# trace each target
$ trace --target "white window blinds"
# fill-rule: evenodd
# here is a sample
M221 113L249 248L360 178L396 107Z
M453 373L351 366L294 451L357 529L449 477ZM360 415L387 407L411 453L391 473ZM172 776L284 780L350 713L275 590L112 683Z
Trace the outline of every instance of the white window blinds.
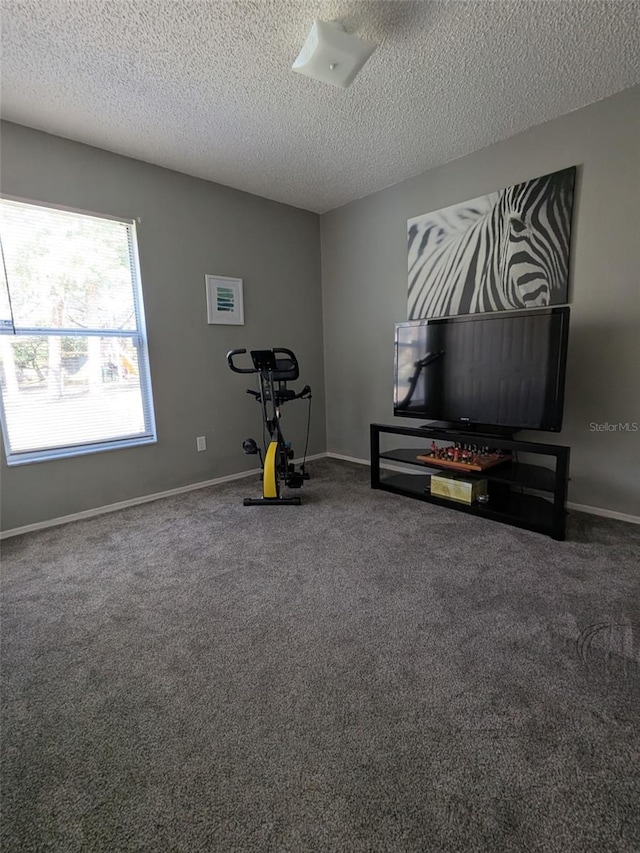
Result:
M0 288L0 372L3 434L8 464L17 464L155 441L155 427L134 223L55 209L23 202L0 199L0 234L3 284Z

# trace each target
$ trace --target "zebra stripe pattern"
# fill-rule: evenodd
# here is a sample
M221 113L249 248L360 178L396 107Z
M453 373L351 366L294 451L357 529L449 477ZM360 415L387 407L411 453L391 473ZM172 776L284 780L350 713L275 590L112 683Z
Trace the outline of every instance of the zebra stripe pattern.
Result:
M567 302L571 221L576 168L572 167L482 197L409 220L408 225L408 319L412 319L545 306Z

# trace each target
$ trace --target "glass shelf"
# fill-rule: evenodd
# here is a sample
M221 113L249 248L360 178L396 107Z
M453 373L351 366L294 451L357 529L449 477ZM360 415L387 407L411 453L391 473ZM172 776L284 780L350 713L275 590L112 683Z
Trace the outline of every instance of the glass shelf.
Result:
M446 466L438 466L436 459L432 464L423 462L417 459L417 455L425 452L412 448L401 448L379 453L381 459L415 465L428 470L446 471L453 476L458 476L499 481L539 491L553 492L555 487L555 472L543 466L510 461L506 461L484 471L480 472L459 470Z

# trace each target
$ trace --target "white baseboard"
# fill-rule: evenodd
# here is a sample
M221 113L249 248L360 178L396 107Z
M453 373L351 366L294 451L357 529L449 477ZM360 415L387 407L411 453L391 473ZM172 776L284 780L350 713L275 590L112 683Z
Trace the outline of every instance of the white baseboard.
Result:
M326 452L326 457L350 462L363 465L370 466L370 460L366 459L358 458L336 453L332 452Z
M191 484L98 507L0 532L0 540L35 531L113 512L133 506L224 483L259 475L261 469L257 468L242 472ZM602 508L568 502L568 508L585 513L640 525L640 517ZM367 466L371 466L369 460L331 452L323 452L305 457L307 462L323 458L330 458ZM408 472L409 468L391 463L383 462L380 467L401 472ZM301 464L302 458L294 459L295 464Z
M594 507L587 505L583 505L571 502L567 502L567 508L589 514L622 521L633 524L640 524L640 517L598 507Z
M47 528L94 517L123 509L204 488L253 476L258 476L261 472L260 468L250 469L250 470L183 486L110 504L47 520L0 532L0 540ZM326 457L326 452L305 457L307 462ZM304 460L300 458L293 461L298 465Z

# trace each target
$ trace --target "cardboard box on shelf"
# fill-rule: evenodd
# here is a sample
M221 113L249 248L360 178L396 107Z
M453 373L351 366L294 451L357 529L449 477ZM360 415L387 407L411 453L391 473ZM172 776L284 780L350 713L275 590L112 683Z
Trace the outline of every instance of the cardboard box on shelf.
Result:
M477 500L479 495L485 495L487 492L487 481L484 479L473 480L469 479L454 478L447 476L431 475L431 494L437 496L453 500L470 505Z

